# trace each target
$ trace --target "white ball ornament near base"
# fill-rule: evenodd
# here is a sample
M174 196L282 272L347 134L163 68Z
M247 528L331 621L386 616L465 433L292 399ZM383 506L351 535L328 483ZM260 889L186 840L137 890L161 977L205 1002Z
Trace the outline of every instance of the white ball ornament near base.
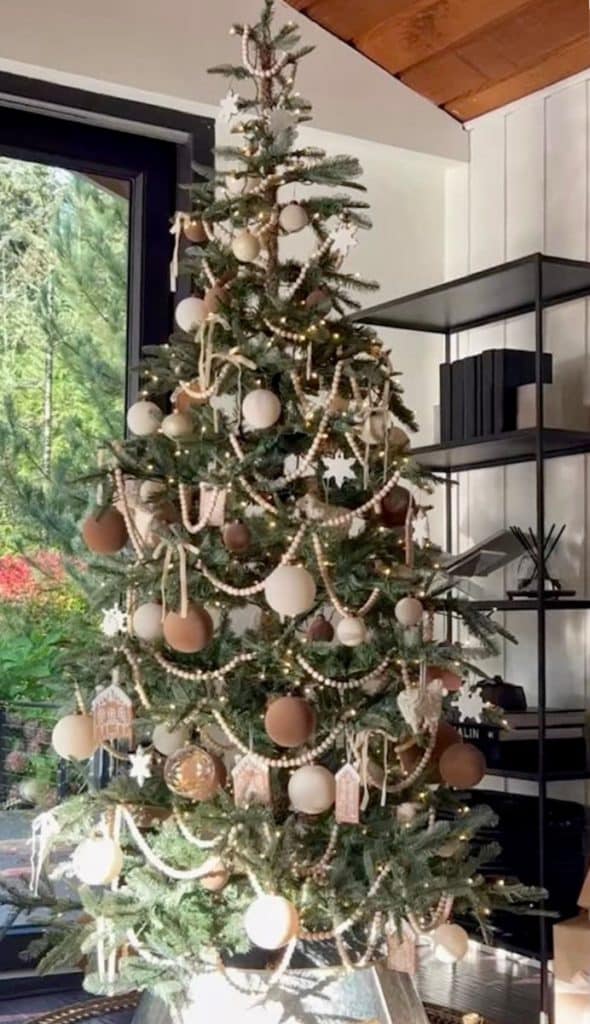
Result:
M461 960L467 955L469 938L467 933L460 925L446 923L439 926L432 935L435 956L440 962L452 964Z
M314 579L304 567L281 565L276 568L266 580L264 592L267 603L276 612L280 615L291 617L308 612L314 604L316 593L316 584Z
M339 642L345 646L352 647L358 646L366 641L368 632L365 623L363 619L355 616L347 616L338 623L336 630L336 637Z
M288 783L288 795L294 810L300 813L312 815L320 814L326 811L333 805L335 798L335 778L329 770L320 765L306 765L293 772Z
M267 389L259 388L247 394L242 403L242 414L245 421L252 429L267 429L277 422L281 414L281 404L277 394Z
M191 417L183 413L175 412L166 416L161 423L161 432L171 439L175 439L186 436L192 433L193 429L193 425Z
M145 400L141 400L131 405L127 412L127 424L130 431L137 436L148 436L157 432L161 424L164 415L161 409L153 402Z
M253 262L259 255L261 246L258 238L246 229L244 229L237 234L232 243L232 250L235 257L241 262Z
M83 714L71 714L64 717L57 722L52 733L52 746L58 756L65 759L84 760L92 756L97 748L94 732L94 722L92 716Z
M279 216L279 223L283 230L289 233L294 233L300 231L308 225L309 221L305 208L295 201L283 207Z
M75 874L82 883L91 886L108 884L118 877L123 866L123 854L118 842L105 836L83 840L74 851L73 858L73 866Z
M190 296L178 302L174 314L177 325L187 333L195 331L206 318L207 314L207 310L206 305L203 299L194 296Z
M288 900L278 895L263 895L256 898L247 909L244 920L244 927L251 942L262 949L275 950L282 948L292 939L296 936L299 930L299 917L296 907Z
M190 734L188 728L182 725L170 730L166 724L161 723L155 726L152 736L152 744L158 752L166 756L170 756L182 747L188 742Z
M408 596L399 600L395 607L395 616L397 620L403 627L408 628L414 627L420 624L424 611L422 604L418 599Z
M146 602L138 607L133 614L132 621L132 626L134 634L140 639L149 642L153 642L162 639L163 635L162 614L162 605L156 602Z

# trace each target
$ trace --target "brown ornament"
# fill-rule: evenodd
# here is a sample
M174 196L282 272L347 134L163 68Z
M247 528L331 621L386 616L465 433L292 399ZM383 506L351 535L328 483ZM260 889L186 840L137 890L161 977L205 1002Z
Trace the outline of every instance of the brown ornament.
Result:
M390 528L400 527L405 525L408 510L411 500L410 492L405 488L399 485L395 485L383 498L381 502L381 520L384 525Z
M470 789L477 785L484 777L487 767L485 758L481 751L470 743L456 743L445 750L439 761L439 769L442 780L448 785L458 789Z
M247 525L240 521L236 521L225 525L222 529L222 539L225 547L232 553L239 554L246 552L250 546L251 542L251 532Z
M312 642L330 642L334 636L334 629L332 625L324 616L320 614L313 619L308 628L307 633L308 640Z
M226 771L222 760L216 755L196 746L184 746L167 758L164 767L164 780L169 789L177 795L196 801L204 801L214 798L226 782Z
M203 405L208 402L208 397L195 397L200 390L200 384L198 379L192 379L187 386L193 394L189 394L184 388L179 387L173 396L173 401L177 411L183 413L187 413L195 406Z
M456 729L445 721L441 720L438 727L437 736L434 748L425 771L429 777L435 777L435 781L441 781L438 772L438 762L444 750L448 747L462 742L462 738ZM397 749L403 770L408 774L412 772L424 754L424 747L413 741L402 745Z
M275 699L267 709L265 717L265 729L271 740L279 746L288 748L298 747L307 742L314 730L316 717L313 707L303 698L288 696Z
M445 689L449 692L455 692L460 689L463 681L459 675L452 671L446 668L434 666L429 666L426 671L426 681L430 682L436 679L440 679Z
M217 283L207 290L204 295L204 307L205 315L215 314L219 311L220 305L224 305L228 303L229 293L227 288Z
M183 617L179 612L170 611L166 614L163 624L164 639L172 649L182 653L195 653L204 649L212 639L214 630L213 620L205 608L196 604L188 604L187 615Z
M109 506L102 511L98 510L90 514L85 520L82 526L82 536L88 548L95 553L106 555L115 554L124 547L128 539L127 528L122 514L115 507Z
M199 218L191 218L190 221L184 221L183 231L186 238L192 243L201 244L207 240L206 232L202 220Z
M313 309L320 313L327 313L330 311L332 304L332 300L329 294L320 288L318 288L311 291L305 300L305 304L308 309Z

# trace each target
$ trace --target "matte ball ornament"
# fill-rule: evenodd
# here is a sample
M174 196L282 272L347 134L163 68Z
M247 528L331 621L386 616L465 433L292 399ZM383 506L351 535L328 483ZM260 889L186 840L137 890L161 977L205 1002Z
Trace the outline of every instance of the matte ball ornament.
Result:
M182 725L169 729L167 725L163 723L159 723L154 729L152 735L152 743L155 749L160 753L167 756L173 754L178 750L186 745L190 736L190 732L188 728Z
M411 500L410 492L405 488L399 485L395 485L383 498L381 502L381 520L384 525L390 528L401 527L405 525L408 510Z
M441 680L444 688L447 692L456 692L461 688L463 681L461 677L454 672L446 668L434 666L428 666L426 673L426 679L428 683L436 679Z
M309 740L314 730L316 717L314 708L303 698L291 696L285 696L272 701L266 711L264 723L267 734L274 743L281 747L290 748L299 747Z
M177 795L196 801L206 801L215 797L226 781L226 771L222 760L216 755L196 746L185 746L167 758L164 768L164 780L169 789Z
M275 895L263 895L257 897L247 909L244 920L244 926L247 934L252 944L266 950L277 950L283 947L299 933L299 916L296 908L291 902L283 897Z
M410 445L410 438L402 428L394 427L389 430L388 438L391 447L400 450L406 450Z
M246 552L249 548L251 543L251 533L249 527L244 523L240 521L235 521L224 526L222 530L222 539L225 547L232 553L239 554Z
M190 221L184 223L183 232L188 241L197 244L203 244L207 239L207 235L202 220L199 218L191 218Z
M89 550L97 554L110 555L117 553L124 547L128 539L128 533L124 518L118 510L110 506L102 510L98 510L87 517L82 526L82 536Z
M444 923L435 930L432 936L435 957L440 961L449 964L455 963L463 959L467 955L469 938L467 932L459 925L448 923Z
M242 229L234 238L232 244L232 250L235 257L241 262L253 262L259 255L261 246L258 238L246 229Z
M94 732L94 722L92 716L84 714L70 714L60 719L53 728L51 743L59 757L66 759L84 760L92 756L97 748Z
M108 884L118 877L123 867L123 854L120 846L115 840L108 837L96 837L83 840L76 848L73 854L73 865L74 873L83 884L95 886Z
M288 794L292 805L296 812L312 815L320 814L326 811L333 805L335 797L335 780L333 774L327 769L320 765L305 765L293 772L288 783Z
M141 640L148 642L154 642L162 639L163 635L162 612L163 612L162 605L156 602L147 602L138 606L132 616L132 626L134 634Z
M336 637L339 642L345 646L350 647L355 647L363 643L367 640L368 631L365 623L362 618L355 616L346 616L337 624L336 631Z
M227 884L230 877L230 873L220 857L215 856L211 856L202 864L202 869L207 869L207 874L200 877L199 881L202 888L210 892L220 892Z
M438 768L438 762L444 750L453 745L462 742L462 738L456 729L443 719L439 723L434 747L430 757L427 772L429 781L441 782ZM399 752L400 762L404 771L408 774L412 772L424 755L424 747L415 742L407 745L403 745Z
M279 565L266 580L264 592L267 603L278 614L291 617L299 615L309 611L314 604L316 593L316 587L315 580L305 568L296 566Z
M313 619L308 628L307 633L308 640L312 642L331 642L334 636L334 629L331 623L321 614Z
M281 404L277 394L267 389L259 388L248 393L242 401L242 414L248 426L254 429L266 429L274 425L281 416Z
M306 209L300 204L296 202L292 202L283 207L279 216L279 223L282 229L288 233L295 233L308 226L309 220Z
M332 306L332 301L331 296L322 289L318 288L311 291L305 300L305 304L308 309L314 309L321 314L328 314Z
M207 314L204 300L194 296L189 296L178 303L175 309L174 315L177 324L179 328L187 333L194 332L205 319Z
M127 412L127 425L132 434L143 437L152 435L158 431L164 415L161 409L153 402L145 400L140 400L131 405Z
M212 639L214 630L213 621L205 608L196 604L188 604L187 616L183 616L178 612L171 611L166 614L163 625L163 634L167 643L172 649L182 653L195 653L204 649Z
M441 777L446 784L458 789L471 789L480 783L485 775L487 767L485 758L481 751L471 744L465 743L450 745L439 759L439 770Z
M206 404L209 400L208 396L204 397L198 397L197 394L200 390L200 383L198 378L187 383L191 393L179 387L175 392L173 396L173 401L177 412L188 413L192 407Z
M424 609L420 601L414 597L406 596L398 601L395 606L395 616L398 622L405 628L410 628L419 625L422 620Z
M172 412L163 419L161 426L161 432L171 439L175 439L190 435L193 431L193 423L190 415L180 412Z

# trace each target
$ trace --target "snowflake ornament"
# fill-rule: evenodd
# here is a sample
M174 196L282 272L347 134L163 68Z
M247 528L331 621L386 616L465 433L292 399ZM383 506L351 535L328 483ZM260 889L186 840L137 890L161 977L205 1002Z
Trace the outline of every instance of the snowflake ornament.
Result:
M424 511L419 510L412 523L412 533L413 539L420 549L423 549L429 539L429 526L428 517Z
M226 95L220 102L220 112L219 117L221 121L230 124L233 117L237 116L239 109L239 95L230 88Z
M458 710L462 721L469 719L477 723L481 723L484 706L484 702L482 698L481 694L478 690L472 689L471 684L465 683L457 693L456 706Z
M342 450L338 450L334 456L330 457L323 457L322 461L325 467L325 471L322 476L327 481L333 479L337 487L341 487L346 480L355 480L355 473L353 467L357 460L353 457L349 458L345 457Z
M149 751L145 751L141 746L138 746L136 752L129 755L131 766L129 773L129 777L136 780L141 789L147 779L151 778L151 762L152 756Z
M345 258L358 241L357 235L359 231L355 225L348 223L341 223L332 236L332 247L334 251Z
M126 631L127 625L127 616L117 603L110 608L102 610L102 620L100 628L105 637L112 638Z

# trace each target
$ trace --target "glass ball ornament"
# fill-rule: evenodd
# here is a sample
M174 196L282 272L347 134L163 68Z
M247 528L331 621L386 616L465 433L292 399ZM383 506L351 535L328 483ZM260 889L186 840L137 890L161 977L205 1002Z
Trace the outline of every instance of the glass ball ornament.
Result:
M169 756L187 744L190 736L190 732L188 728L182 725L176 727L171 729L164 723L160 723L154 727L152 735L152 744L157 751L165 756Z
M133 633L140 639L147 642L153 642L162 639L163 635L162 609L162 605L156 602L147 602L138 606L132 616L132 625Z
M406 628L411 628L419 625L422 620L424 610L423 606L419 600L410 596L406 596L398 601L395 606L395 616L400 625Z
M277 394L267 389L259 388L248 393L244 398L242 404L242 415L247 425L254 429L266 429L274 425L281 416L281 404Z
M171 439L175 439L188 436L193 432L193 423L190 415L180 412L174 412L167 415L163 420L161 424L161 432Z
M305 208L300 204L296 202L292 202L283 207L279 216L279 223L282 229L288 233L295 233L305 228L309 224L309 219Z
M299 933L299 916L296 908L291 902L283 897L275 895L263 895L258 897L249 905L244 918L244 926L249 939L253 945L269 950L276 950L283 947Z
M434 931L432 938L435 957L442 963L452 964L464 959L468 951L469 938L467 932L459 925L445 922Z
M84 714L69 714L60 719L53 728L51 741L53 748L59 757L66 759L83 760L90 758L97 748L94 732L94 722L92 716Z
M156 403L146 400L139 400L131 405L127 412L127 425L132 434L139 436L149 436L156 433L159 429L164 415L162 411Z
M232 251L237 260L244 263L253 262L259 255L261 246L258 238L246 229L242 229L234 238L232 244Z
M346 616L336 625L336 638L343 646L354 647L366 642L368 633L366 625L362 618L355 616Z
M293 772L288 782L288 796L295 811L306 814L313 815L320 814L326 811L333 805L335 798L335 779L332 773L322 765L304 765Z
M114 839L107 837L94 837L82 841L76 848L72 857L74 873L82 883L91 886L107 885L120 875L123 865L123 854L120 846Z
M164 780L170 791L187 799L201 802L214 798L226 783L226 771L223 761L216 755L200 747L188 745L178 750L167 758L164 768Z
M281 616L293 617L309 611L314 604L316 593L316 584L314 579L305 568L297 566L281 565L276 568L266 580L264 591L266 600L271 609Z
M181 300L177 305L174 312L175 321L180 329L187 333L194 332L206 318L207 314L207 309L204 300L195 296L190 296Z

